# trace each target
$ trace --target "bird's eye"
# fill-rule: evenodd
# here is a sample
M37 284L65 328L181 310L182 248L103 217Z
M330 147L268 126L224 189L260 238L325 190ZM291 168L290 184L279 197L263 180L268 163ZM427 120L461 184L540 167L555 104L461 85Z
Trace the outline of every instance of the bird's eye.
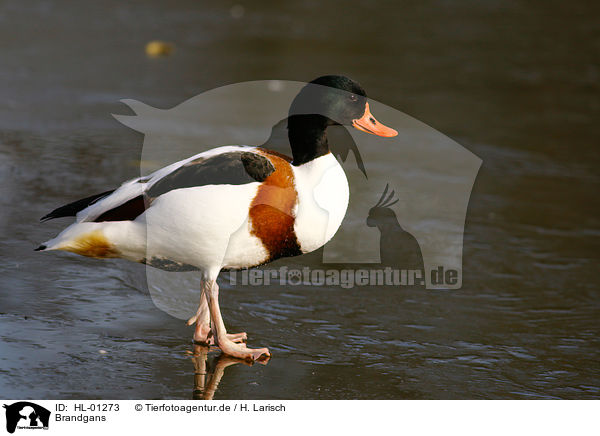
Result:
M352 93L349 97L350 100L354 102L358 100L357 96L353 94Z

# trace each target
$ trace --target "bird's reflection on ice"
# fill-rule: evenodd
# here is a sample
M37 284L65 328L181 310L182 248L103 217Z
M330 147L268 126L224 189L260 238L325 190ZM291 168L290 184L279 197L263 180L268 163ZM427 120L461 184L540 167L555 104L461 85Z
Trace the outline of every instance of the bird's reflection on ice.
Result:
M202 345L194 344L193 349L190 353L194 367L194 382L193 399L208 400L212 400L227 367L241 363L251 367L254 363L244 360L235 358L221 353L217 355L209 354L211 350L208 346ZM266 365L269 359L263 359L256 362Z

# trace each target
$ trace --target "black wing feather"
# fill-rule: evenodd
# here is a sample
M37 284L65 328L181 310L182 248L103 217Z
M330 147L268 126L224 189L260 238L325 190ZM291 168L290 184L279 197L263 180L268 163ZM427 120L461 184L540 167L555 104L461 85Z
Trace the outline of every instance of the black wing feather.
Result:
M46 215L39 220L41 221L45 221L56 218L74 216L80 211L111 194L115 190L111 190L105 192L81 199L60 207L54 210Z
M151 198L155 198L167 192L177 189L208 185L228 184L237 185L264 181L275 169L268 158L252 152L235 151L224 153L209 157L201 157L189 162L161 179L151 186L146 193Z

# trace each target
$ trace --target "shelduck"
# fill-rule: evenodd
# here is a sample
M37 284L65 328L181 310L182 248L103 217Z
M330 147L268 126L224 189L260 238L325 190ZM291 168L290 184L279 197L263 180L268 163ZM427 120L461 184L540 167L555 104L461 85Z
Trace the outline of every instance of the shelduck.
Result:
M246 333L228 334L219 309L217 277L220 271L254 267L283 257L300 255L318 249L333 237L346 213L349 197L349 188L345 173L329 149L326 132L328 126L338 124L352 126L362 131L385 137L395 136L398 132L376 121L370 112L365 91L358 83L344 76L329 75L318 78L306 85L293 100L288 117L288 132L292 158L263 148L248 146L225 146L213 149L172 164L146 176L127 181L117 189L88 197L58 208L44 216L41 220L73 216L76 220L57 236L39 246L36 251L62 250L96 258L122 258L171 271L199 270L201 277L201 298L196 314L188 320L188 325L196 324L193 338L197 343L215 344L226 354L243 359L254 360L271 355L267 348L250 349L245 345Z

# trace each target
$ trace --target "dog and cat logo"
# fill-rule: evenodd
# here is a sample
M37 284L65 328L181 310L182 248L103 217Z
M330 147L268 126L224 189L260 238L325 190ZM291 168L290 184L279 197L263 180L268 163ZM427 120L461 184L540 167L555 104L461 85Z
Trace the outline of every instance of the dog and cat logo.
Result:
M10 434L14 433L16 429L48 429L51 412L43 407L31 402L21 401L23 402L17 402L10 405L2 405L6 410L6 429Z

